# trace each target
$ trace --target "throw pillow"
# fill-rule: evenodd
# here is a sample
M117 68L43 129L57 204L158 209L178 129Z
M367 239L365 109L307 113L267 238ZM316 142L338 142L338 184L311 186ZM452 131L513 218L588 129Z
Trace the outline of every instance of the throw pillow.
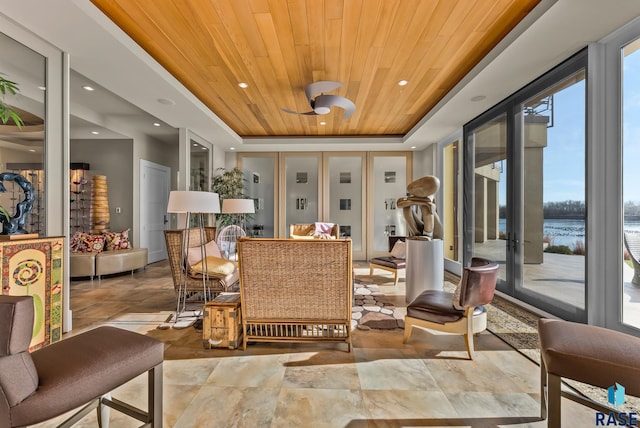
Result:
M406 242L404 241L398 240L394 245L391 251L391 255L395 258L401 259L405 259L406 257Z
M192 247L187 250L187 261L189 266L193 266L202 260L202 252L200 246L195 246L197 247ZM219 248L214 239L213 240L204 245L204 253L206 257L211 256L221 258L221 253Z
M102 233L105 238L105 250L109 251L110 250L128 249L132 247L131 246L128 235L130 228L120 232L115 232L103 231Z
M211 256L207 256L206 260L202 260L191 267L191 270L196 273L200 273L201 274L206 273L210 275L225 276L234 272L237 266L232 262L228 260L219 257Z
M332 229L335 225L332 223L315 222L315 232L318 233L330 234Z
M92 235L85 233L80 233L78 241L76 247L76 252L84 252L99 253L104 250L105 237L102 235Z
M74 252L78 252L78 247L80 243L82 238L83 232L77 231L71 236L70 241L70 251Z

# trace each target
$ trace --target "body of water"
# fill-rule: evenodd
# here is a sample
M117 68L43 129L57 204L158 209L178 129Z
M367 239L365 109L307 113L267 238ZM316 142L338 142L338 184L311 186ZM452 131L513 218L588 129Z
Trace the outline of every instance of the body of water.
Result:
M584 220L565 219L545 219L543 226L543 235L551 238L552 245L566 245L572 248L578 240L586 244L585 233L585 224ZM633 221L625 221L625 231L640 233L640 221L635 220ZM506 231L506 219L499 219L499 229L502 233Z

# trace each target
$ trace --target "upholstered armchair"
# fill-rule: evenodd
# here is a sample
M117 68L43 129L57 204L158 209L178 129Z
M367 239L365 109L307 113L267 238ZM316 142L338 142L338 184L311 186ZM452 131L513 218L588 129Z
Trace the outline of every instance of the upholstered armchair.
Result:
M464 335L466 347L471 360L474 356L473 335L486 329L486 312L483 306L491 302L494 295L499 269L499 265L492 261L480 258L473 258L470 266L464 268L462 278L454 293L438 290L425 290L408 305L405 320L404 343L408 341L414 326L422 327L439 331Z
M113 327L100 327L65 339L29 353L34 319L34 305L32 296L12 296L0 295L0 427L19 427L32 425L57 417L81 406L80 410L59 426L71 426L91 411L97 409L99 426L108 427L110 407L143 422L150 427L162 427L162 368L164 347L162 342L140 334ZM148 375L148 408L146 412L111 397L111 391L146 372Z

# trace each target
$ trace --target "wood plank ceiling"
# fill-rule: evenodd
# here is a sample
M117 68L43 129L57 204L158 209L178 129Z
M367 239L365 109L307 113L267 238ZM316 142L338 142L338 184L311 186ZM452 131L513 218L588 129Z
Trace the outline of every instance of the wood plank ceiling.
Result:
M105 14L194 94L241 137L328 136L403 136L421 119L511 30L538 4L540 0L175 0L90 0ZM327 115L298 115L282 112L281 107L300 112L311 111L304 89L308 84L322 80L342 81L343 86L329 93L346 97L356 104L355 114L346 120L342 118L344 110L334 107ZM238 82L248 83L246 90L239 87ZM404 87L397 84L400 80L409 81Z

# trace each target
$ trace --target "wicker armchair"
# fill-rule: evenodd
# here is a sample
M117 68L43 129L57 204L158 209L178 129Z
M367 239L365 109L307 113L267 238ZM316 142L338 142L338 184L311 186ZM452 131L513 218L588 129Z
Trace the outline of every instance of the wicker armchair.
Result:
M241 238L238 242L242 320L245 350L248 342L308 342L327 341L347 343L349 353L351 349L351 319L353 288L352 265L352 243L350 239L325 240L321 239L304 240L259 238Z
M291 224L289 228L289 234L290 238L295 239L314 239L315 223L309 224ZM338 239L339 237L339 225L335 223L328 234L333 238Z
M193 275L185 271L186 263L182 253L183 240L186 236L185 230L164 230L168 258L172 274L174 286L176 293L181 293L181 281L185 281L187 286L182 288L187 295L187 297L202 296L204 291L202 276L198 275ZM224 277L211 276L207 279L208 291L209 296L225 291L239 280L237 271ZM193 228L189 230L189 247L192 248L201 245L200 229ZM206 243L215 239L216 231L216 227L204 227Z

